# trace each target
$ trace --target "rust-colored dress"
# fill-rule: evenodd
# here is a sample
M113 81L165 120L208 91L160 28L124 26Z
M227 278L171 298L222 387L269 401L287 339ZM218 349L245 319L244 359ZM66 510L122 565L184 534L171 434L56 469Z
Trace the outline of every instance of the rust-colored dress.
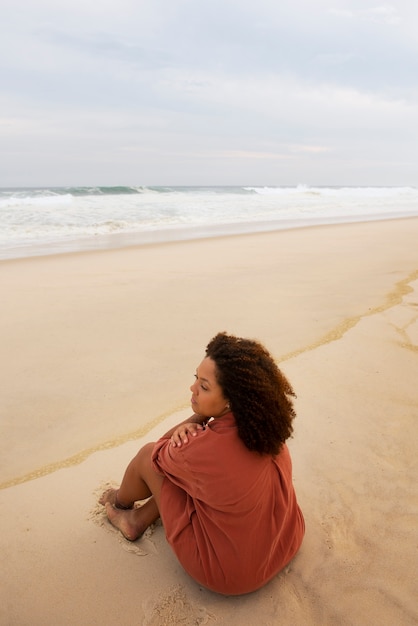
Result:
M152 456L154 469L165 476L162 487L160 512L167 539L183 567L197 582L214 591L224 594L242 594L256 590L273 578L293 557L300 547L304 533L304 520L297 503L292 481L291 458L285 444L276 458L249 451L239 437L233 414L229 413L224 416L210 421L206 428L180 447L172 446L169 438L162 438L155 445Z

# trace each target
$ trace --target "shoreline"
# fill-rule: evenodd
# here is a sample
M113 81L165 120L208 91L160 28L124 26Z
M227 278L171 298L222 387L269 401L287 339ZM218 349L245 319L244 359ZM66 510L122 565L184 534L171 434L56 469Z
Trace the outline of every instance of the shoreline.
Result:
M342 226L350 224L360 224L374 222L411 219L417 219L418 215L412 215L406 213L400 215L393 213L364 216L363 217L346 215L338 217L328 218L295 219L217 224L197 226L177 227L144 231L117 233L57 241L53 240L13 247L8 250L0 247L0 262L40 257L101 252L159 245L164 245L229 237L249 236L258 234L279 233L283 231L330 226Z

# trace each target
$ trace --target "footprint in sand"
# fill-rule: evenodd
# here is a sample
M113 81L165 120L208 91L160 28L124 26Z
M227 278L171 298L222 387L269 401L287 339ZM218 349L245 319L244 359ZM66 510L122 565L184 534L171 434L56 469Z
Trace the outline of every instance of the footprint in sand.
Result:
M216 618L203 607L197 606L192 602L188 600L185 590L181 585L169 589L169 591L161 595L155 605L147 611L148 615L143 622L143 626L173 626L181 624L185 626L196 626L205 625Z

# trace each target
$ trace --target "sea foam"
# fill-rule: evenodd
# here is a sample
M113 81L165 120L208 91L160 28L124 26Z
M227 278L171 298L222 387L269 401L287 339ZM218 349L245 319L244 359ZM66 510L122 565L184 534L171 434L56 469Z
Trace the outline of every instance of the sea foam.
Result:
M418 216L418 189L411 187L392 188L362 187L313 187L299 185L295 187L152 187L136 186L0 189L0 259L77 250L174 240L302 227L310 225Z

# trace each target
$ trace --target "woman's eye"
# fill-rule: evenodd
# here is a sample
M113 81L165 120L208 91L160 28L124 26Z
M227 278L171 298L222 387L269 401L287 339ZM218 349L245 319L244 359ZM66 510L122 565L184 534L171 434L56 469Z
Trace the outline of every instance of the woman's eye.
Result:
M202 384L200 384L201 389L205 391L209 391L207 390L209 389ZM197 381L198 379L198 375L196 374L194 374L194 377Z

